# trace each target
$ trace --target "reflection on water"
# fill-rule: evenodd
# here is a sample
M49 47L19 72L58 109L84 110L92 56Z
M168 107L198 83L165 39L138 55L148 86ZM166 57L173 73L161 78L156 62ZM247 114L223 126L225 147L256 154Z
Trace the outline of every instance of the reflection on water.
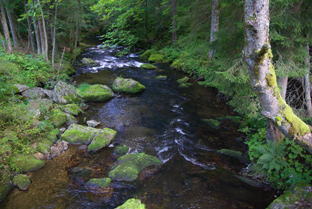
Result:
M113 182L110 189L101 193L95 193L85 188L85 182L94 177L106 177L110 167L117 157L112 154L114 147L106 148L96 153L89 155L75 147L58 157L48 162L46 167L30 175L33 182L28 191L22 192L14 189L4 203L0 204L0 208L113 208L121 204L126 200L133 197L140 199L150 208L264 208L273 200L273 191L264 191L264 188L254 188L244 183L235 176L244 165L235 159L217 154L216 149L228 148L244 152L244 147L238 139L242 136L235 131L236 125L228 121L223 122L219 130L211 129L200 119L220 117L233 114L224 104L218 101L212 89L207 89L195 84L187 89L179 89L176 80L185 76L182 73L170 70L167 65L159 65L160 69L156 70L147 70L139 68L141 63L135 54L120 58L114 56L121 48L113 48L105 51L99 45L89 49L81 56L91 58L98 62L100 66L94 67L79 66L74 80L77 84L85 82L91 84L103 84L111 86L116 77L120 76L137 80L146 86L146 90L142 93L135 95L116 94L115 98L108 102L102 103L91 103L89 109L78 119L82 124L85 117L89 120L93 119L101 122L101 128L108 127L118 131L113 144L126 144L131 148L130 152L144 152L158 157L164 163L161 167L152 177L139 180L136 184L120 182ZM154 78L159 75L165 75L169 78L165 81L161 81Z

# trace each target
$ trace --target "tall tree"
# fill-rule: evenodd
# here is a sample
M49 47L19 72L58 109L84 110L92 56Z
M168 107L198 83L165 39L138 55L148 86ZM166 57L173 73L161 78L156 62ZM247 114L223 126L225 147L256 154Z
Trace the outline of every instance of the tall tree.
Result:
M12 16L11 10L7 7L6 8L5 7L8 19L9 24L12 37L13 43L14 48L18 47L19 45L17 36L16 27L14 20Z
M3 5L5 2L6 1L1 2L0 0L1 17L1 20L3 31L6 41L6 51L11 54L12 54L12 46L11 42L10 35L8 27L5 13L5 9Z
M28 29L27 27L28 31L28 36L30 40L32 51L35 51L35 39L32 28L31 18L29 14L28 15L29 7L26 1L27 0L23 0L24 5L26 14L27 16L27 21Z
M217 33L219 29L220 10L220 4L219 0L213 0L212 8L211 19L211 26L210 43L216 42L215 41L217 40ZM209 53L209 58L212 59L214 55L215 51L215 49L211 49Z
M46 27L45 21L44 14L42 6L40 2L40 0L37 0L37 2L39 9L40 13L39 24L39 28L40 32L42 39L41 37L42 43L41 41L42 49L42 53L44 54L45 58L46 61L49 62L48 55L48 39Z
M56 32L57 16L57 8L58 4L57 0L55 2L55 7L54 5L55 9L54 23L53 27L52 40L52 59L51 61L53 69L55 67L54 64L55 58L56 42Z
M245 0L245 39L246 41L244 51L244 58L247 65L250 77L250 81L253 88L256 92L262 108L262 115L269 120L287 137L296 140L301 145L312 150L312 135L309 126L294 114L292 110L286 103L281 96L276 81L276 77L272 60L273 57L269 40L269 27L270 23L269 8L269 0Z
M307 42L306 49L307 53L305 62L306 64L307 69L307 73L304 77L304 84L305 100L307 111L309 117L312 117L312 112L311 97L310 80L310 55L309 50L310 46Z

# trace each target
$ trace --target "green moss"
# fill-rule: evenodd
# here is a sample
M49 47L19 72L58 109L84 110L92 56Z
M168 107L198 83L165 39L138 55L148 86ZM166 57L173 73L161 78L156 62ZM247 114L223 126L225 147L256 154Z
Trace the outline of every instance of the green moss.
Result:
M114 154L118 155L122 155L126 154L129 150L129 147L126 145L119 145L121 146L116 146L114 150Z
M167 80L167 76L162 75L158 75L160 76L155 77L155 79L162 80Z
M192 83L181 83L183 84L179 85L179 88L187 88L193 85Z
M185 64L184 60L179 58L177 60L176 58L170 66L171 68L181 70L184 68Z
M122 181L132 181L136 179L137 179L139 172L145 168L145 167L152 166L152 165L157 166L161 164L160 160L153 156L147 155L144 153L131 153L133 154L129 154L119 157L115 165L114 165L109 173L109 177L115 180Z
M148 59L149 62L159 63L163 63L164 61L164 56L161 54L152 54Z
M220 124L221 124L218 120L210 119L202 119L202 121L206 123L206 125L207 123L209 127L215 129L219 128Z
M113 90L117 92L128 93L137 93L142 91L145 90L145 86L138 82L132 79L125 79L118 77L114 82L112 86Z
M150 69L156 69L158 68L154 65L150 64L143 64L139 67L141 68Z
M90 85L87 89L83 89L83 90L78 89L78 94L82 97L84 101L89 102L102 102L107 101L113 98L114 97L114 93L113 92L108 86L104 85L97 84L95 85Z
M155 50L149 49L151 50L146 50L140 57L141 60L146 61L147 61L150 56L154 53L155 53Z
M111 129L105 128L104 128L94 137L91 143L88 147L88 151L90 151L95 152L104 147L105 147L111 143L111 142L114 138L117 133L117 132Z
M62 111L63 111L70 114L75 115L77 115L83 112L80 107L76 104L68 104L60 107Z
M176 81L180 84L186 83L190 80L189 79L188 77L184 77L184 78L179 79Z
M73 124L61 135L60 139L68 142L71 144L86 144L90 143L95 136L102 130L100 129L99 129L88 127L83 126L75 124Z
M36 159L34 156L30 155L18 155L11 158L11 163L16 167L18 171L25 172L30 172L35 171L41 168L45 165L45 161L43 160Z
M27 189L31 183L31 181L27 175L17 174L19 175L16 175L13 179L13 184L19 188L21 190L27 190Z
M124 203L124 204L116 208L117 209L145 209L145 205L140 202L142 201L133 198L128 200Z
M60 127L61 126L66 122L67 118L66 114L61 111L62 110L56 109L52 109L48 114L49 119L47 120L51 123L56 127Z
M90 179L87 183L87 186L92 188L97 187L104 188L108 188L111 183L111 179L109 178L92 178L94 179Z
M11 178L10 173L6 170L1 170L0 173L0 202L3 201L6 196L9 192L11 190L12 186L10 182Z

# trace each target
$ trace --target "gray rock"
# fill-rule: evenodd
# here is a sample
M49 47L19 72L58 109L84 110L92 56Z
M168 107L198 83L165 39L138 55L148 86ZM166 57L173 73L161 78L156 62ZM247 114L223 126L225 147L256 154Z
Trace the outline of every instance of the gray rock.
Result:
M22 92L27 90L31 88L26 85L22 85L16 84L13 86L17 87L18 91L18 93L22 93Z
M60 128L59 130L62 134L63 133L66 131L66 128L62 127L64 128Z
M57 103L61 104L65 104L72 103L80 102L81 99L76 90L74 86L66 84L65 82L59 81L54 88L53 100Z
M64 141L59 141L61 142L57 142L53 147L52 145L50 155L48 155L48 159L52 159L61 154L68 149L68 142Z
M44 93L42 88L40 88L34 87L36 88L26 90L22 92L22 96L26 97L26 98L30 99L45 98L46 94L45 96L45 93Z
M52 100L47 99L43 99L40 98L30 101L29 105L30 107L30 111L34 112L37 117L39 117L43 115L49 111L52 107L53 103Z
M53 99L53 97L54 91L53 90L43 89L42 90L48 98Z
M77 124L78 122L78 121L73 115L66 113L64 114L67 116L66 125L70 126L72 124Z
M89 127L95 127L101 124L99 123L101 122L98 122L94 120L91 120L87 121L88 128Z

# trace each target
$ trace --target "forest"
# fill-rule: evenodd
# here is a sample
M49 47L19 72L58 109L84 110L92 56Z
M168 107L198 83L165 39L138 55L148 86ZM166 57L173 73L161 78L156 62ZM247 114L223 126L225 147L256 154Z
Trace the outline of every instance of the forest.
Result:
M63 142L78 145L64 136L77 124L84 124L88 118L101 120L107 127L101 126L104 131L97 132L93 140L101 133L115 139L115 154L118 144L131 147L117 161L111 162L113 168L122 164L121 158L135 153L146 160L146 165L137 170L141 182L122 187L136 188L135 196L127 190L128 202L117 208L207 208L202 199L195 207L182 202L179 206L163 202L157 206L157 199L152 194L138 190L161 175L169 161L177 157L161 159L163 150L168 150L169 145L156 152L158 144L141 148L120 139L132 135L117 125L113 126L122 116L112 116L116 122L103 122L105 117L109 120L110 112L101 119L96 118L111 101L124 99L143 98L154 81L146 80L147 72L154 72L170 86L172 78L182 74L184 81L176 79L182 89L181 97L194 96L203 91L198 100L189 99L198 105L181 104L172 107L186 109L184 115L195 114L188 122L188 128L203 151L206 145L214 153L191 152L186 158L181 150L188 149L179 147L177 152L189 162L190 157L201 155L218 162L213 168L227 170L227 156L240 162L239 169L233 165L230 170L232 176L238 176L244 183L252 181L275 194L257 206L255 201L246 206L243 200L235 205L235 200L226 200L228 205L216 204L214 208L273 208L277 207L302 208L312 207L311 191L312 169L312 115L311 92L312 20L312 0L118 0L0 0L1 13L0 43L0 207L9 208L12 201L9 191L15 186L22 190L18 184L33 181L28 173L39 169L53 159L50 149ZM116 208L127 200L113 183L119 178L112 176L113 169L108 173L113 186L97 186L96 191L108 195L97 206L105 208ZM139 132L144 128L154 129L169 128L173 123L154 118L152 122L143 123L145 113L159 111L159 115L166 115L166 108L163 113L150 100L143 109ZM73 172L75 159L89 158L97 152L106 153L111 142L93 150L93 141L89 140L77 143L89 145L87 154L76 153L71 155L66 172ZM136 92L120 90L116 86L124 76L141 82L135 88L141 89ZM210 135L222 138L228 130L240 140L209 143ZM28 164L29 155L37 159L36 169L22 169L20 164ZM205 110L215 102L222 104L228 113L220 109ZM103 89L96 89L98 84L105 85L105 99L96 99ZM199 172L185 179L190 179L197 175L202 179L210 178ZM161 101L162 92L149 92ZM122 62L131 58L128 64L111 64L116 60ZM92 72L102 78L101 83L91 76ZM73 93L74 97L65 92L61 97L57 94L63 90ZM136 68L145 69L139 78ZM129 108L129 119L134 115L135 110ZM91 113L103 103L102 111ZM107 68L111 70L110 74L99 74ZM206 98L207 92L213 92L213 98ZM107 176L107 169L101 169L101 175ZM162 196L170 196L169 192L162 191ZM201 169L210 170L199 162ZM97 46L87 40L97 40ZM103 60L105 56L114 56L109 60ZM38 153L44 156L39 163ZM103 50L99 55L93 55L96 51ZM155 137L164 133L155 131ZM143 63L132 67L131 63ZM86 181L84 172L81 182ZM92 91L96 96L86 95ZM246 183L256 188L255 183ZM178 127L181 134L186 131ZM156 160L147 154L157 156ZM128 127L122 120L123 128ZM89 76L80 78L83 73ZM61 208L74 208L68 205ZM184 118L180 116L177 123ZM90 176L101 176L97 173ZM88 73L83 72L88 68Z

